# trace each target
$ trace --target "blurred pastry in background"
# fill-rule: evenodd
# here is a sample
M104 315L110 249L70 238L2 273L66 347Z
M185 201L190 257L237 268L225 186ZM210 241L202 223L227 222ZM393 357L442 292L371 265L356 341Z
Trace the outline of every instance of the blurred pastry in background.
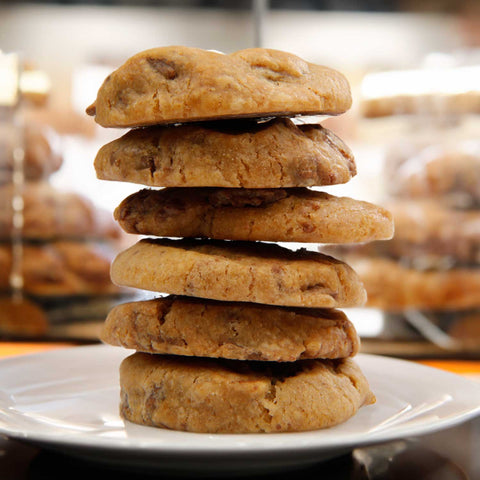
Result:
M376 242L344 246L326 247L324 251L338 251L344 254L350 253L359 256L380 256L401 261L402 265L422 271L435 269L442 270L458 266L469 267L480 264L480 210L461 210L443 206L434 200L424 200L398 199L397 201L391 200L385 203L386 208L392 213L395 223L395 233L394 238L386 242Z
M449 114L458 115L472 113L476 114L480 113L480 89L479 85L480 71L480 65L455 65L455 59L446 62L444 57L436 59L433 55L425 59L425 64L420 68L408 70L397 70L369 73L363 79L361 88L362 96L360 108L362 116L366 118L374 118L403 115L432 114Z
M396 260L380 257L376 258L366 258L350 262L362 279L368 295L367 306L379 308L386 311L400 311L404 309L460 310L475 307L480 307L480 269L468 268L454 268L446 270L422 270L406 267Z
M469 347L476 348L476 349L480 348L480 310L466 312L453 322L448 331L449 335L454 339Z
M62 165L63 159L59 147L59 137L53 129L46 125L33 122L26 122L19 136L23 143L24 150L23 169L24 176L26 180L36 180L47 179L50 175L59 170ZM0 123L0 184L8 183L12 182L12 178L14 166L12 151L15 147L11 133L12 126Z
M47 318L42 308L37 305L33 302L24 298L0 297L0 336L9 336L36 337L45 335L48 329L48 323Z
M396 231L395 237L385 245L381 245L390 256L400 258L422 270L434 268L445 268L449 266L464 265L470 266L480 264L480 210L459 210L443 206L435 200L402 200L397 202L391 201L387 204L395 219Z
M459 133L461 122L448 123L447 117L433 117L432 123L439 122L440 128L430 126L429 134L415 136L414 127L429 121L424 112L420 112L419 117L412 120L411 135L388 146L384 164L385 197L382 205L394 215L395 235L390 241L353 245L328 245L322 248L323 252L342 258L357 271L367 290L367 307L383 311L383 327L373 348L376 353L379 340L405 342L404 352L412 352L413 344L435 347L437 353L454 351L459 352L478 353L480 348L480 329L474 325L480 318L476 313L480 307L480 145L477 139L469 140ZM422 346L416 346L416 355L422 355ZM364 351L368 351L368 342L363 342ZM395 346L395 353L403 351Z
M480 204L480 142L476 141L458 142L454 145L426 145L419 148L419 145L405 143L399 148L389 149L386 165L386 181L389 194L396 197L420 199L425 198L434 198L457 208L477 208Z
M23 186L21 193L23 200L23 215L22 238L30 240L77 239L117 240L120 236L120 229L113 220L111 214L94 206L93 202L82 195L72 192L64 192L56 189L46 182L26 182ZM6 240L11 237L13 230L13 198L16 191L11 183L0 187L0 205L4 206L0 213L0 240Z
M18 338L35 336L53 339L73 338L92 341L98 339L102 323L108 311L120 301L134 298L128 289L115 286L110 279L110 262L116 252L111 246L104 243L94 243L74 241L59 241L44 243L23 243L19 274L22 280L21 290L11 288L11 274L16 269L12 246L8 243L0 244L0 293L4 300L0 302L2 321L5 315L5 324L0 323L0 335ZM37 329L33 330L33 325L38 325ZM39 322L42 317L45 321Z
M110 262L113 256L113 252L107 253L105 247L89 243L79 242L60 241L51 243L37 244L23 244L21 271L23 278L23 293L40 296L96 295L120 293L120 289L110 282L109 271ZM9 275L12 269L12 248L8 245L0 245L0 289L7 292L9 288Z
M109 274L110 262L116 252L122 233L110 214L96 207L93 201L78 193L58 190L50 182L52 175L62 167L63 157L60 138L52 128L41 123L27 120L20 113L15 117L2 118L0 126L0 336L17 339L31 338L98 340L101 323L109 310L122 298L133 298L126 288L120 288L112 284Z

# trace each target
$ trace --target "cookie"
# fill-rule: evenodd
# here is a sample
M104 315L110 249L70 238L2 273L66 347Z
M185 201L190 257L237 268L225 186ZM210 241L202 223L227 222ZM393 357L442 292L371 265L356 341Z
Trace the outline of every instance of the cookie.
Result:
M277 307L247 303L220 302L184 297L171 296L147 301L132 302L116 306L108 315L100 338L106 343L144 352L203 357L216 357L240 360L253 360L289 362L301 359L322 358L338 359L353 356L358 352L359 342L355 329L343 312L336 310L308 309Z
M480 269L458 268L442 271L432 270L422 271L406 267L393 260L381 258L373 258L352 261L351 263L364 283L368 296L367 306L380 308L387 311L396 311L408 308L448 310L473 308L480 306Z
M197 187L208 186L234 188L270 188L340 184L348 182L356 173L354 158L349 148L333 133L317 124L296 126L290 119L275 119L268 122L260 123L249 121L228 121L186 125L174 127L154 127L130 130L127 134L103 146L96 155L95 166L98 179L122 181L152 186L177 187Z
M246 49L227 55L216 52L180 46L170 46L147 50L134 55L119 68L107 77L100 88L95 102L87 108L87 113L95 117L96 122L105 127L128 127L242 117L292 116L302 114L341 114L351 107L351 96L348 82L342 74L329 68L309 63L292 54L275 50L256 48Z
M395 218L395 237L389 242L385 242L384 247L396 257L419 257L423 255L448 256L460 263L480 263L480 212L473 210L459 210L446 207L434 201L412 201L405 200L389 203L388 208Z
M120 231L108 212L96 208L90 200L78 193L58 191L45 182L29 182L24 185L21 195L23 202L23 224L21 232L23 238L33 240L73 239L80 238L100 239L104 238L115 239L119 238ZM14 186L10 184L0 187L0 214L0 240L6 240L12 236L13 229L13 199L15 192Z
M24 148L24 156L22 164L24 177L28 180L34 180L45 179L60 168L64 160L57 147L58 139L56 133L49 127L32 122L27 122L20 135L12 131L12 125L2 125L0 128L0 157L2 160L0 164L0 184L13 182L14 158L13 149L19 146ZM19 145L15 145L15 139L18 140Z
M23 290L29 294L43 296L85 295L94 295L118 293L120 289L112 284L109 277L110 260L111 256L109 252L92 244L76 242L59 241L50 244L38 245L22 245L21 272L23 276ZM14 264L11 245L0 245L0 290L8 290L10 286L9 281Z
M365 299L365 291L355 272L346 264L326 255L303 249L294 251L272 244L244 242L229 242L198 240L143 239L118 255L112 263L111 276L115 284L159 292L228 301L250 302L277 305L327 308L363 305Z
M114 216L124 230L128 233L172 237L204 237L217 239L277 241L281 242L352 243L391 238L393 234L393 223L391 215L387 210L369 203L345 197L338 197L304 188L288 189L252 189L169 188L161 190L143 190L126 198L115 211Z
M362 372L352 360L308 360L285 363L236 361L232 360L206 359L136 353L123 360L120 369L121 401L120 410L122 417L134 423L170 429L206 433L244 433L304 431L330 427L348 420L361 406L374 403L375 399Z
M460 143L455 146L431 145L406 145L401 149L394 150L389 156L387 163L387 173L390 191L394 196L418 199L434 198L454 207L463 208L477 207L480 203L480 146L471 142L464 144Z

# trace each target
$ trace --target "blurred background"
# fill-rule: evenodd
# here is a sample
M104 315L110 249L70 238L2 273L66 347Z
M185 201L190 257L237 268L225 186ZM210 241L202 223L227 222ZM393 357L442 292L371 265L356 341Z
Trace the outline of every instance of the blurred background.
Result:
M108 265L112 256L129 242L112 221L111 212L125 196L139 189L138 185L99 182L94 175L93 160L100 146L124 133L120 130L100 128L84 113L105 77L133 54L150 47L177 44L229 52L255 46L287 50L311 62L328 65L343 72L351 83L354 105L347 114L322 122L345 140L355 153L359 175L349 183L324 189L332 193L372 201L390 207L396 219L395 240L366 246L320 246L320 250L347 259L361 274L370 297L366 308L347 311L363 338L363 351L410 357L442 356L480 357L480 134L480 2L475 0L386 0L303 0L58 1L3 1L0 5L0 235L0 291L0 333L7 338L31 338L95 340L99 326L110 306L134 295L109 284Z

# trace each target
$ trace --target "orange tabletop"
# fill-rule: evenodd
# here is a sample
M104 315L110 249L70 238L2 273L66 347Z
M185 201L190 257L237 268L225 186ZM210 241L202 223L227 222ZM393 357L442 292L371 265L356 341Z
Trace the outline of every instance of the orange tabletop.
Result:
M74 346L74 344L65 343L27 342L0 342L0 358L9 357L17 355L27 354L69 347Z
M418 362L418 363L448 371L454 373L474 379L480 381L480 361L472 360L422 360Z

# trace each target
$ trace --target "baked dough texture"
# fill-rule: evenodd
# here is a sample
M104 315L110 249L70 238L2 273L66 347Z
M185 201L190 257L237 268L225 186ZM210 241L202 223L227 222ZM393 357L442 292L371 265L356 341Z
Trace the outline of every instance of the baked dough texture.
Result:
M103 327L101 338L105 343L149 353L248 360L287 362L311 358L328 358L335 359L353 356L359 351L359 338L353 326L342 311L332 310L277 307L248 303L219 302L193 298L169 296L152 300L126 303L116 306L109 314Z
M335 134L317 124L296 126L290 119L280 118L262 123L235 120L168 127L154 127L131 130L121 137L103 146L96 155L95 166L98 179L121 181L160 187L191 187L206 186L236 188L269 188L330 185L348 182L357 172L352 152Z
M332 243L353 243L392 238L393 233L393 222L391 214L386 210L370 203L345 197L338 197L306 188L286 189L248 189L168 188L161 190L143 190L128 197L115 210L114 216L126 233L172 237L204 237L209 238L254 241Z
M159 292L229 301L236 301L291 306L327 308L357 306L365 302L365 291L355 272L346 264L331 257L303 249L294 251L272 244L199 240L143 239L117 256L112 264L111 277L115 284Z
M341 114L351 107L351 96L348 82L342 74L330 68L309 63L294 55L282 51L257 48L246 49L227 55L216 52L180 46L170 46L151 49L139 53L130 58L119 68L107 77L100 88L95 102L87 108L87 113L95 117L96 122L105 127L129 127L241 117L290 116L301 114Z
M234 361L136 353L123 360L120 369L121 399L120 411L123 418L136 423L191 432L230 433L287 432L312 430L329 427L345 421L356 413L361 406L374 403L375 399L369 388L367 381L356 364L350 359L333 361L321 360L308 360L286 363Z

